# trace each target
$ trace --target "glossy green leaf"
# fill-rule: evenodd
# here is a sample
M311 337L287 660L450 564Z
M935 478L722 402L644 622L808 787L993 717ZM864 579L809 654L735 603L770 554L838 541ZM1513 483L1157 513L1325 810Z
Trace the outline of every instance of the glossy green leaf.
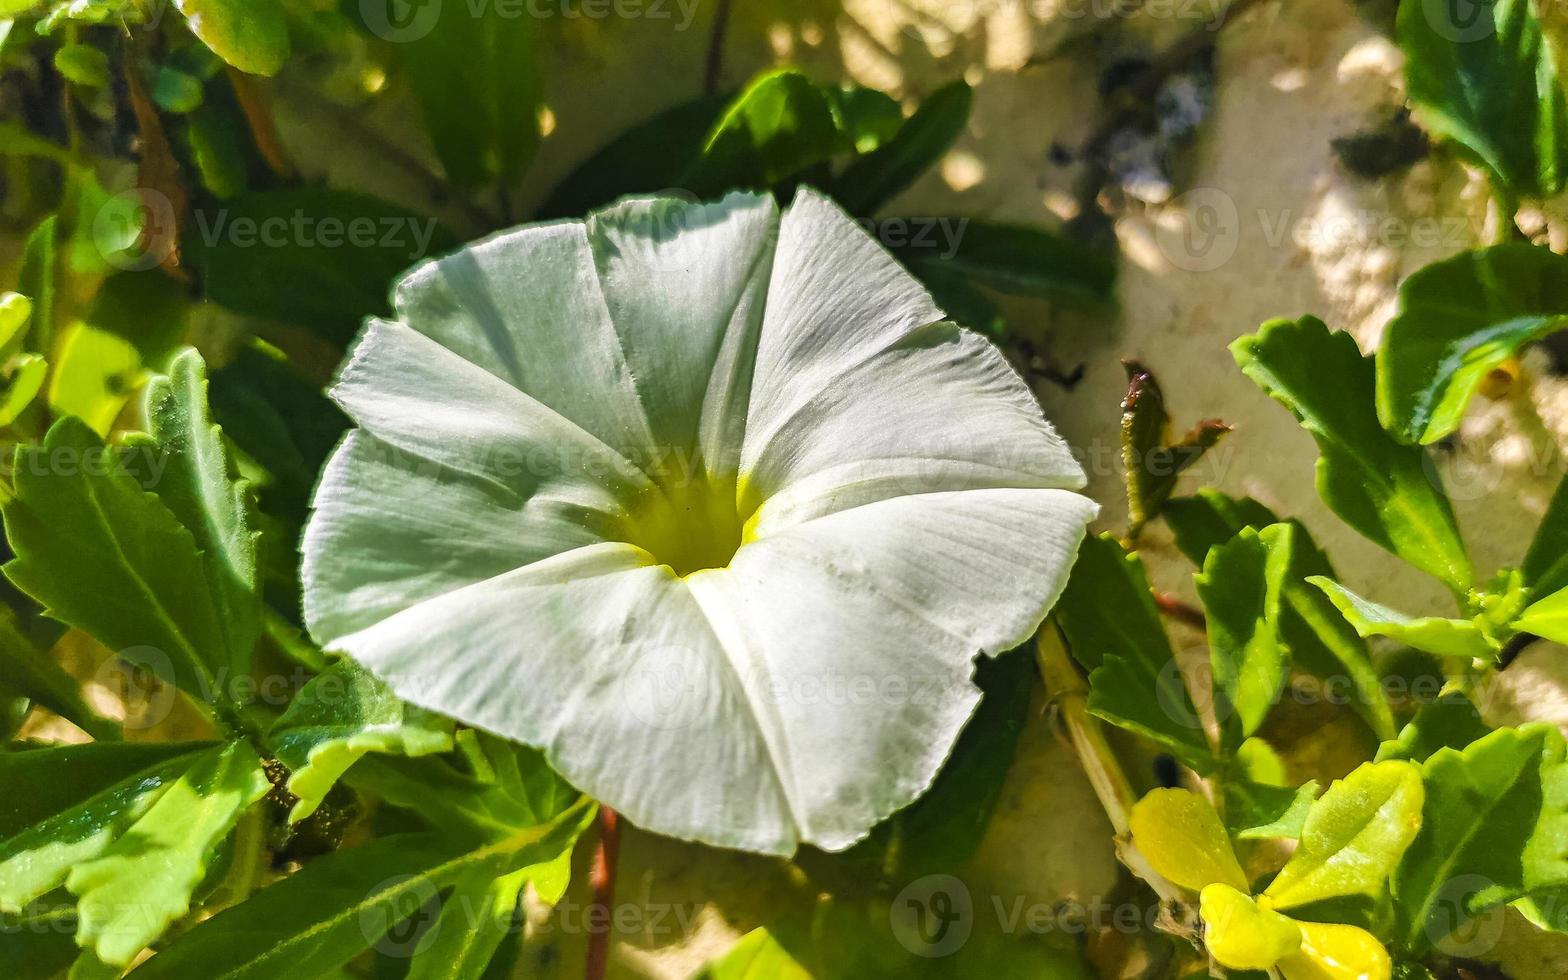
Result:
M203 562L193 537L166 505L129 475L128 468L80 421L67 417L51 427L42 445L19 447L15 463L16 496L3 506L5 529L15 558L4 567L5 575L20 589L41 603L50 617L82 629L130 661L147 666L199 699L211 695L215 673L223 667L224 634L208 586Z
M483 977L503 939L516 927L515 920L523 890L529 879L528 870L514 871L497 878L489 868L481 868L458 881L442 903L439 917L417 944L405 980L470 980Z
M572 218L634 193L649 193L678 186L684 174L698 159L707 138L734 97L730 95L710 95L683 102L628 129L586 159L551 191L536 213L539 218Z
M0 753L0 774L8 791L0 805L0 831L6 835L0 846L0 911L14 912L40 896L64 884L73 866L105 853L125 829L150 808L199 755L203 747L189 743L142 745L108 743ZM70 779L61 779L61 772L73 773Z
M1071 239L1063 233L1039 227L995 223L971 218L887 218L879 224L898 258L916 270L931 266L961 275L994 290L1010 294L1099 305L1114 301L1117 266L1114 256ZM891 221L902 221L910 234L895 238L886 231Z
M721 956L706 966L694 976L693 980L813 980L812 974L802 967L766 928L757 928L746 934Z
M22 353L13 359L11 374L0 393L0 426L12 424L35 401L42 389L47 377L48 363L42 356Z
M1533 602L1513 621L1513 627L1520 631L1533 634L1560 643L1568 643L1568 587Z
M880 91L859 85L848 85L837 87L829 85L822 87L836 122L850 149L859 154L868 154L894 137L904 124L902 110L897 100Z
M344 772L367 752L382 752L416 757L449 750L453 746L451 721L401 701L380 681L351 661L341 660L306 684L271 729L267 739L278 759L292 770L287 789L299 797L288 818L293 823L313 813Z
M106 88L110 81L109 57L102 51L87 44L65 44L56 50L53 59L54 68L68 81L74 84L90 88Z
M1514 243L1470 251L1423 267L1400 285L1399 311L1383 333L1376 360L1378 414L1383 425L1403 441L1429 444L1455 431L1481 382L1525 345L1568 325L1568 259L1543 247Z
M582 796L547 765L541 752L468 729L457 736L470 763L461 769L445 757L430 756L419 758L373 754L363 757L347 774L349 784L381 797L385 802L414 811L437 827L451 831L466 828L489 839L500 839L552 820L576 805Z
M1316 440L1321 455L1317 467L1317 490L1332 510L1363 535L1462 593L1472 585L1472 571L1450 506L1433 465L1421 448L1400 444L1379 425L1375 411L1375 369L1348 333L1331 333L1321 321L1307 316L1298 321L1276 320L1265 324L1257 334L1238 339L1230 348L1243 371L1265 391L1291 411Z
M27 296L14 292L0 292L0 350L11 348L15 340L20 337L32 314L33 303Z
M1444 747L1431 754L1422 765L1427 795L1422 828L1399 870L1394 889L1397 942L1411 954L1424 952L1491 907L1568 883L1568 769L1563 738L1556 729L1538 724L1516 729L1499 729L1460 749Z
M1535 533L1521 567L1523 581L1535 598L1553 594L1568 586L1568 476L1559 484Z
M458 186L471 188L498 181L510 182L524 173L538 146L539 75L534 46L535 18L494 4L466 8L443 17L437 8L412 19L393 45L419 100L429 138L449 179Z
M1290 524L1274 524L1260 532L1247 527L1228 543L1211 550L1195 583L1206 612L1213 681L1221 729L1233 750L1242 739L1255 733L1275 703L1289 675L1291 655L1282 637L1283 588L1291 563L1294 530Z
M65 335L48 389L48 405L57 416L77 416L101 436L107 435L145 377L142 358L134 346L122 337L89 323L77 323Z
M1357 595L1336 582L1321 576L1308 580L1321 589L1362 637L1385 636L1417 649L1442 656L1489 659L1495 657L1498 649L1474 621L1437 617L1411 617Z
M1494 181L1515 195L1548 196L1561 189L1568 174L1568 112L1554 59L1530 0L1500 0L1471 7L1403 0L1398 9L1397 37L1405 56L1405 76L1409 97L1418 109L1418 118L1429 130L1454 141L1490 172Z
M121 733L119 725L102 717L89 707L82 696L81 683L71 676L44 651L19 629L15 616L8 608L0 608L0 684L39 703L75 724L85 732L100 740L117 740Z
M681 178L680 185L705 198L731 188L767 189L806 169L826 162L848 148L827 95L803 74L792 69L781 69L755 79L739 94L708 136L701 155Z
M1129 822L1133 842L1155 871L1181 887L1200 892L1214 884L1226 885L1237 890L1247 890L1248 882L1237 860L1229 837L1212 804L1203 796L1186 789L1157 789L1142 797L1129 813Z
M175 0L175 6L184 17L192 32L215 53L236 68L252 74L269 76L277 73L287 59L290 49L288 33L282 5L276 0Z
M175 358L167 376L156 378L148 386L145 406L150 433L126 439L127 454L144 486L154 487L160 500L192 535L201 554L208 593L212 596L225 640L225 666L241 674L249 669L252 649L260 632L261 610L256 552L256 522L247 484L234 478L228 450L208 408L206 368L198 352L188 349Z
M1053 613L1073 656L1090 674L1089 710L1100 718L1150 738L1190 766L1205 772L1213 765L1200 717L1178 670L1141 562L1109 535L1088 536L1081 545L1067 585Z
M1297 952L1301 944L1301 931L1295 921L1270 909L1261 907L1246 893L1226 884L1215 883L1203 888L1200 897L1200 915L1205 925L1204 946L1218 963L1235 970L1268 970L1275 967L1281 959Z
M190 910L192 895L205 876L214 850L233 828L241 813L271 788L255 750L243 742L233 742L202 755L131 824L107 850L73 864L65 885L78 898L78 944L91 949L102 962L122 967Z
M1461 750L1488 734L1492 729L1485 724L1475 706L1465 694L1450 692L1421 707L1394 740L1384 742L1378 749L1376 760L1401 759L1422 763L1443 748Z
M896 134L869 153L856 159L830 184L830 192L851 214L871 216L934 165L952 146L968 122L973 92L966 82L956 81L937 90L923 100L914 114L897 129Z
M48 351L53 341L55 328L55 306L58 251L56 241L59 221L53 214L39 222L27 236L23 246L22 260L17 279L17 290L31 299L31 320L23 349L35 351Z
M254 344L241 348L231 363L213 373L209 393L213 415L241 454L266 472L258 487L258 503L265 512L302 525L318 473L348 425L347 417L318 388L294 371L277 351Z
M1422 825L1423 786L1421 769L1405 761L1366 763L1335 783L1314 803L1305 820L1296 852L1263 893L1276 909L1286 909L1339 898L1382 896L1400 859Z
M1222 783L1225 802L1225 822L1233 837L1240 839L1298 839L1308 811L1321 789L1314 780L1297 787L1291 785L1286 763L1272 747L1258 738L1250 738L1243 742L1232 758Z
M446 251L456 243L436 222L369 196L324 188L299 188L246 193L230 199L220 208L200 209L193 215L186 243L186 259L201 272L207 297L236 312L306 327L335 342L347 343L366 317L386 312L391 284L396 275L421 260ZM444 17L441 22L467 22L468 17Z
M1292 562L1284 584L1286 607L1282 612L1282 635L1299 669L1334 683L1348 679L1352 706L1379 738L1391 738L1396 734L1392 711L1366 644L1322 591L1306 581L1313 576L1335 577L1333 566L1302 524L1293 520ZM1214 489L1202 489L1196 496L1168 501L1162 514L1183 553L1201 567L1211 549L1229 540L1247 526L1260 530L1281 521L1266 507L1252 498L1232 498Z

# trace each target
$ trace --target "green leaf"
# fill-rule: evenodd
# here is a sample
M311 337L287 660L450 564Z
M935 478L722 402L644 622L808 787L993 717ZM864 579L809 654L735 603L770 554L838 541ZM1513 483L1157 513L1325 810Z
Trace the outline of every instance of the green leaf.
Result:
M469 729L459 733L457 739L469 759L468 769L460 769L444 757L429 756L413 759L401 756L366 755L346 774L349 784L380 796L385 802L414 811L437 827L451 831L467 828L489 839L501 839L556 818L576 805L582 796L550 768L539 751Z
M226 435L249 460L266 471L266 478L257 488L262 510L297 524L303 523L317 475L348 426L347 416L317 387L303 378L274 350L255 343L241 348L231 363L213 373L209 391L212 412Z
M862 216L872 215L939 161L961 134L970 114L972 91L968 84L960 80L939 89L924 99L915 113L897 129L896 134L872 151L856 159L829 185L830 194L850 213Z
M0 295L0 349L9 349L22 332L32 314L32 303L27 296L15 292L3 291Z
M1488 659L1496 657L1497 648L1474 621L1436 617L1411 617L1357 595L1336 582L1323 577L1313 577L1309 581L1321 589L1362 637L1385 636L1416 649L1442 656Z
M189 912L192 895L205 876L211 856L245 810L271 788L255 750L244 742L232 742L200 756L107 850L72 866L65 886L78 898L78 944L90 949L105 963L124 967L169 926Z
M1429 444L1449 435L1459 426L1467 407L1483 380L1524 346L1568 324L1568 259L1545 248L1517 242L1466 252L1422 268L1400 285L1399 310L1384 332L1376 359L1378 415L1384 427L1406 442Z
M1269 508L1251 497L1235 498L1211 488L1202 488L1193 496L1168 500L1161 514L1174 535L1177 547L1192 562L1200 567L1204 564L1209 550L1230 540L1246 526L1259 530L1282 521ZM1304 529L1298 526L1297 535L1299 541L1304 535Z
M349 766L370 751L415 757L452 749L452 721L399 700L385 684L350 660L340 660L305 685L270 731L268 740L278 759L292 770L287 789L299 797L288 818L292 824L312 814Z
M1445 747L1434 752L1422 766L1427 795L1422 828L1399 870L1394 889L1397 942L1408 952L1418 956L1491 907L1540 891L1568 885L1568 765L1562 736L1556 729L1541 725L1528 725L1520 729L1499 729L1460 749Z
M457 883L442 904L440 915L430 929L430 939L419 942L404 980L472 980L483 976L502 941L515 926L514 920L522 892L529 879L529 870L515 871L496 879L488 869L479 869Z
M1281 636L1284 581L1290 567L1294 528L1288 524L1276 524L1260 532L1246 527L1232 541L1209 552L1202 572L1195 577L1196 589L1205 606L1217 713L1221 720L1221 730L1232 749L1240 746L1241 739L1255 734L1276 701L1288 677L1292 657Z
M412 29L394 45L421 107L427 133L449 179L460 187L470 188L518 179L532 160L538 145L539 76L534 49L534 18L492 3L443 16L431 10L426 31Z
M1244 891L1248 886L1245 874L1236 859L1230 839L1212 804L1200 794L1184 789L1165 788L1152 791L1137 802L1129 813L1129 823L1134 845L1158 873L1183 888L1200 892L1212 884L1222 884Z
M186 259L201 272L207 297L235 312L307 327L329 340L345 344L359 328L364 317L387 313L392 279L415 262L452 248L456 242L434 221L368 196L323 188L298 188L240 194L218 208L196 211L186 242ZM467 22L468 17L446 17L441 22Z
M847 148L827 95L803 74L792 69L781 69L763 75L751 82L737 97L709 135L702 152L679 183L704 198L731 188L767 189L808 168L822 164Z
M1568 643L1568 587L1530 604L1513 622L1512 626L1519 631L1534 634L1558 643Z
M1073 656L1090 674L1089 711L1099 718L1149 737L1186 764L1204 772L1214 766L1200 718L1178 670L1141 562L1109 535L1088 536L1082 544L1067 585L1053 612Z
M1335 577L1334 568L1303 525L1293 520L1294 538L1284 592L1286 606L1282 615L1282 634L1298 668L1333 683L1348 679L1353 706L1380 740L1394 737L1394 719L1379 675L1366 644L1322 591L1306 581L1313 576ZM1162 516L1175 535L1178 548L1200 567L1211 549L1231 539L1245 527L1260 529L1281 522L1268 508L1251 498L1233 498L1208 488L1191 497L1168 500Z
M1238 339L1230 348L1245 374L1293 413L1314 438L1321 454L1317 467L1317 490L1331 509L1361 534L1463 594L1472 584L1472 570L1451 509L1434 467L1420 448L1399 443L1379 426L1374 409L1375 369L1347 333L1331 333L1321 321L1306 316L1299 321L1277 320L1264 324L1258 333Z
M55 69L68 81L88 88L103 88L109 85L110 79L108 57L100 50L87 44L65 44L55 51L53 62Z
M39 355L23 354L13 358L11 373L0 396L0 426L11 425L34 402L42 389L47 376L48 362Z
M184 16L193 33L218 56L241 71L254 75L277 75L289 58L289 26L284 19L284 9L278 0L174 0L174 5Z
M145 377L142 358L134 346L121 336L81 321L65 332L48 392L48 405L56 416L76 416L104 437L114 428L116 421Z
M1533 537L1521 569L1524 584L1537 596L1550 595L1568 586L1568 476L1559 484Z
M205 366L197 351L188 349L176 357L167 376L154 379L148 386L146 407L150 435L126 439L126 446L144 451L127 453L128 459L161 465L161 473L139 471L144 486L156 486L160 499L193 535L200 552L205 576L226 640L226 664L235 673L246 673L260 629L261 609L257 568L255 518L247 485L233 478L227 448L208 408Z
M81 694L81 685L19 629L14 612L0 606L0 683L57 713L97 739L114 741L121 737L121 730L118 724L100 716L87 705Z
M706 138L732 100L732 95L710 95L683 102L628 129L585 160L554 188L535 213L541 219L579 216L629 194L647 193L675 187L701 154Z
M694 976L692 980L812 980L812 975L792 957L766 928L757 928L748 933L739 940L723 955L706 966Z
M1286 909L1333 899L1382 895L1406 848L1421 828L1423 791L1421 770L1409 762L1390 761L1364 764L1334 784L1312 806L1303 825L1298 848L1264 893L1276 909Z
M933 218L884 219L879 226L885 230L891 221L901 221L912 230L908 241L893 248L894 254L916 271L929 266L967 277L978 284L1009 294L1106 306L1113 301L1117 270L1114 256L1081 244L1061 233L1039 227L1001 224L967 218L936 219L932 231Z
M904 124L902 109L896 100L880 91L859 85L846 85L839 87L829 85L822 87L838 126L852 150L858 154L868 154L895 136Z
M200 923L132 972L136 980L183 980L195 976L221 980L269 980L278 976L317 976L342 966L441 891L478 875L498 878L568 848L592 808L585 804L551 823L472 850L463 839L441 834L402 834L376 839L362 846L320 858L249 899Z
M54 338L57 259L56 239L58 220L53 214L39 222L28 235L23 245L22 262L18 273L17 290L31 298L31 322L23 349L42 352L50 350Z
M1307 817L1320 789L1314 780L1294 789L1241 782L1227 783L1227 821L1236 839L1300 839Z
M8 791L0 808L0 833L7 835L0 843L0 911L13 912L64 883L73 866L104 853L127 827L146 811L203 751L203 746L188 743L130 744L106 743L0 753L0 774Z
M1451 692L1421 707L1394 740L1384 742L1378 749L1376 760L1401 759L1422 763L1442 748L1461 750L1489 733L1492 729L1484 723L1479 712L1467 696L1457 692Z
M156 496L143 490L120 460L80 420L66 418L53 425L41 446L19 446L14 466L16 496L2 507L5 529L15 558L2 571L17 587L41 603L50 617L84 630L128 660L150 668L200 700L213 692L213 677L223 664L224 637L194 537Z
M1405 74L1409 98L1419 110L1419 120L1430 130L1457 143L1490 172L1494 182L1515 195L1546 197L1560 190L1568 173L1568 112L1552 54L1530 0L1500 0L1463 8L1412 0L1402 0L1397 17L1397 38L1405 56Z

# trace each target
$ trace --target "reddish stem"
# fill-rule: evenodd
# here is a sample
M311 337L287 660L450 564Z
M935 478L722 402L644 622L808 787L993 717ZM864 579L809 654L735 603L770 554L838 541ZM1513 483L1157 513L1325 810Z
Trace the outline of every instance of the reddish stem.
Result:
M620 838L620 816L611 808L601 805L598 813L599 836L590 877L592 900L583 920L588 929L588 944L586 956L585 980L603 980L607 970L611 922L614 915L613 908Z
M1206 616L1201 610L1167 593L1155 591L1153 595L1156 605L1161 613L1171 619L1199 630L1206 630Z

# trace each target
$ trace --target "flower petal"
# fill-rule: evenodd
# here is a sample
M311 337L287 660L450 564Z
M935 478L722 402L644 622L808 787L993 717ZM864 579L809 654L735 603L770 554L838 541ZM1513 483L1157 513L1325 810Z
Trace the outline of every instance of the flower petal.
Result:
M1295 921L1281 914L1262 907L1244 892L1225 884L1216 882L1204 887L1200 894L1200 915L1205 925L1204 944L1215 961L1233 970L1270 970L1284 958L1296 954L1302 945L1302 930Z
M1386 949L1373 935L1365 930L1350 925L1298 922L1302 938L1300 951L1280 961L1279 967L1286 980L1389 980L1392 973L1391 959Z
M1200 892L1211 884L1224 884L1239 892L1247 890L1248 882L1236 858L1230 838L1212 804L1200 794L1181 788L1159 788L1147 794L1134 805L1129 816L1133 843L1158 873L1181 887Z
M700 572L687 579L746 685L804 841L832 851L848 847L880 819L913 801L934 777L979 698L971 679L975 654L1005 650L1027 639L1053 603L1095 505L1075 494L1063 491L998 490L935 494L884 501L800 525L789 532L742 547L728 569Z
M630 198L588 217L587 232L607 307L659 450L687 454L673 463L688 463L697 449L709 471L734 476L773 254L778 212L771 196L734 192L715 204L698 204L667 198Z
M323 646L427 599L531 563L566 550L605 540L596 527L612 520L567 494L538 493L525 499L489 480L445 468L383 443L362 431L351 431L327 465L316 494L313 515L304 535L302 572L305 616L312 634Z
M607 312L583 222L567 221L523 227L491 237L453 254L415 267L395 286L393 300L398 319L550 408L617 450L634 451L653 441L618 336Z
M755 851L788 854L796 847L797 833L767 748L738 677L685 583L630 545L601 544L575 550L428 600L332 644L386 680L399 696L513 740L543 748L552 766L582 790L613 805L639 826L674 836Z
M1044 418L1027 387L992 344L949 323L920 284L832 202L803 188L782 220L752 388L741 468L745 478L743 511L765 508L753 521L759 532L864 503L910 493L990 487L1079 488L1085 483L1081 468Z

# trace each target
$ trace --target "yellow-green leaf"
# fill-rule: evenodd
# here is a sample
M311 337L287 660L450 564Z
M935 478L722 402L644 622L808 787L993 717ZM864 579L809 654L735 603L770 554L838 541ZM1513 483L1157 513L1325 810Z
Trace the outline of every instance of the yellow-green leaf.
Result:
M1424 791L1419 767L1403 760L1364 764L1343 779L1333 784L1311 808L1303 825L1299 848L1263 894L1275 908L1285 909L1331 899L1359 895L1381 895L1406 849L1420 829Z
M1201 891L1209 885L1219 883L1244 891L1248 882L1235 856L1231 842L1213 805L1203 796L1185 789L1158 789L1149 793L1132 808L1129 821L1135 845L1158 873L1176 884L1194 891Z

